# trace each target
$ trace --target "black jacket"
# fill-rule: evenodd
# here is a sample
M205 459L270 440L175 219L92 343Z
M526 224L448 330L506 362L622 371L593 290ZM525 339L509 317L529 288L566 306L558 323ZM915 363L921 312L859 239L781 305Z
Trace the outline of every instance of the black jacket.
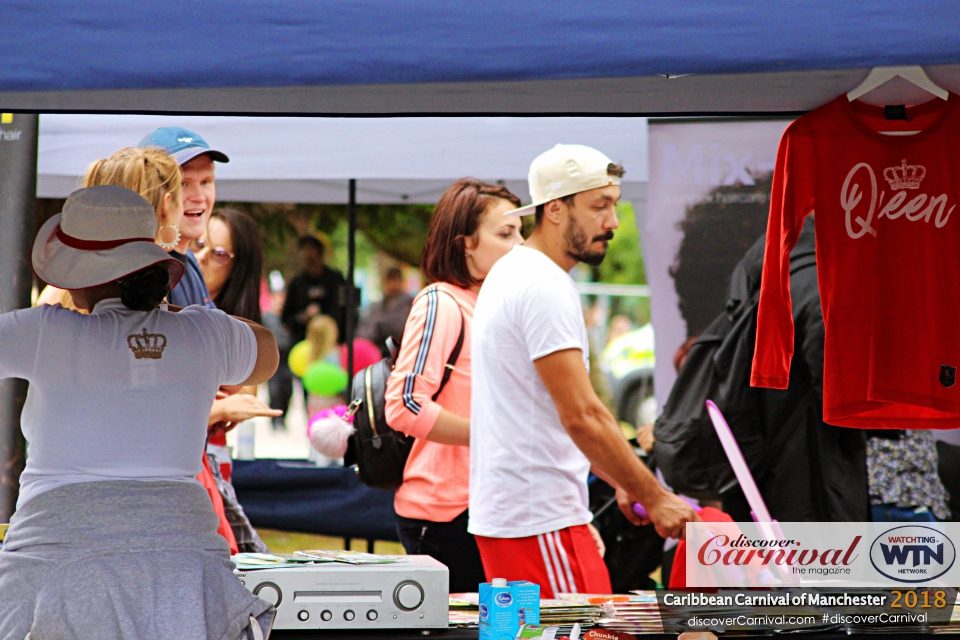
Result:
M862 430L831 426L822 421L824 330L816 268L797 268L815 261L814 221L812 216L805 222L795 249L791 253L791 291L795 332L795 345L788 388L784 390L764 389L761 395L767 452L764 464L755 479L773 517L779 521L865 521L869 519L869 501L865 438ZM746 278L751 291L759 290L765 239L760 237L737 267L732 278ZM737 518L749 521L749 509L738 487L724 496L724 510Z
M313 277L304 272L298 273L289 283L281 317L284 324L289 330L293 345L305 339L307 323L311 320L303 315L309 305L318 304L321 313L329 316L335 320L338 328L338 343L342 345L345 341L346 320L345 308L340 302L340 290L346 282L342 273L327 266L319 277Z

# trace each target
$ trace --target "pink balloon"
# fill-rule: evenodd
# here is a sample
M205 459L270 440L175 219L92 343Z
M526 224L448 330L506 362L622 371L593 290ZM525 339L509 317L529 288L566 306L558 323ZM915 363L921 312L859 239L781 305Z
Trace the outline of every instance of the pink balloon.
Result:
M383 357L379 349L369 340L362 338L356 338L354 341L354 375L359 371L382 360ZM342 344L340 354L340 365L345 371L347 368L347 346Z

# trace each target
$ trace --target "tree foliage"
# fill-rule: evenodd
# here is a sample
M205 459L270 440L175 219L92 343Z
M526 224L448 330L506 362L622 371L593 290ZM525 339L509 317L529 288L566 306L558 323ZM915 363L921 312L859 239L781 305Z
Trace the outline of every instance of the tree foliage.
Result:
M331 262L342 268L345 264L346 240L348 209L346 205L297 204L273 203L233 203L222 204L246 211L256 220L264 235L264 246L268 268L278 268L296 261L296 238L305 234L318 232L327 238L331 251ZM426 205L357 205L358 247L358 263L364 263L362 255L373 251L380 251L404 263L414 266L418 265L433 207Z
M640 245L640 241L634 209L631 202L622 202L617 207L619 226L609 246L607 256L599 268L599 282L618 284L647 284L646 275Z
M328 261L341 270L346 269L347 219L347 205L232 202L219 202L217 206L230 207L247 212L255 219L263 234L266 272L276 268L288 275L297 270L296 239L302 235L312 233L326 238L331 251ZM433 209L432 205L358 205L357 265L365 265L375 253L382 252L407 265L418 267ZM607 258L594 274L600 282L623 284L645 284L646 280L633 208L630 203L622 203L618 208L620 226L610 244ZM38 199L38 225L62 209L64 199ZM524 217L524 236L532 232L533 216Z

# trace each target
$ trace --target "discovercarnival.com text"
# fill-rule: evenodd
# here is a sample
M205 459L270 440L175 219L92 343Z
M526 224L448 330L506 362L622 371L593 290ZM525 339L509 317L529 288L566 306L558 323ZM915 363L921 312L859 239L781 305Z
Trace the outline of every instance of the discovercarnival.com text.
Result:
M814 616L754 616L743 615L734 617L705 617L695 616L687 620L687 628L726 628L734 626L745 627L760 627L809 626L815 625L818 619Z
M811 626L817 623L817 618L813 616L754 616L742 615L734 617L705 617L695 616L687 620L687 628L726 628L734 626L749 627ZM887 613L856 615L825 613L820 617L820 624L825 625L922 623L927 621L927 616L924 612L919 614L905 613L891 614Z

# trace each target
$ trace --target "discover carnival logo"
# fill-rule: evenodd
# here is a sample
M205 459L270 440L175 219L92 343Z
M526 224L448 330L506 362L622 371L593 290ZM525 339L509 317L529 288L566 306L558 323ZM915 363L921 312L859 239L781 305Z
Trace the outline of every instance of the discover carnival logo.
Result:
M893 528L880 535L871 545L869 557L874 568L885 577L898 582L909 583L921 583L933 580L947 573L954 564L956 557L956 549L950 538L933 528L917 525L906 525Z
M800 540L790 539L750 539L742 533L736 538L722 534L711 536L702 543L695 557L698 565L703 567L720 566L744 567L748 566L763 567L780 567L787 568L798 574L811 574L832 575L849 572L848 568L858 557L856 550L863 536L856 535L846 546L825 549L813 547L802 548Z

